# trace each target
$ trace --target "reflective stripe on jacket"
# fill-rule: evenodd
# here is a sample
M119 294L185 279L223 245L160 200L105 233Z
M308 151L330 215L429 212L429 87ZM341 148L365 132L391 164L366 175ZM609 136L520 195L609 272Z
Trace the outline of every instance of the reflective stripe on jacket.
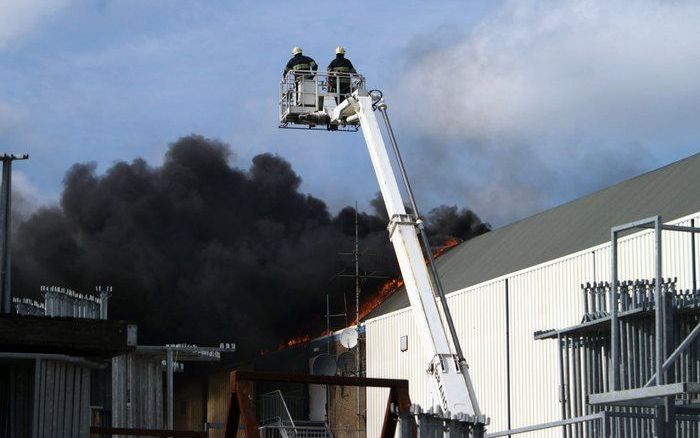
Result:
M312 58L305 56L301 54L297 54L291 58L287 64L283 74L284 77L291 70L297 71L302 70L313 71L317 71L318 67L316 63Z
M328 72L351 73L355 75L356 71L351 62L347 59L341 54L337 54L335 59L328 65L327 70Z

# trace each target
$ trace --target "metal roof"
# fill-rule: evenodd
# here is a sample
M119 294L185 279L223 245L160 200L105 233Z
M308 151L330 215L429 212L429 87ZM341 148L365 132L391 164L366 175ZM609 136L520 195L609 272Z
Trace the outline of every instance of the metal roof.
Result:
M456 291L609 241L612 226L660 214L664 223L700 211L700 153L570 202L542 212L504 227L499 228L460 244L439 258L436 263L447 293ZM406 292L403 288L389 297L366 318L369 319L410 306Z

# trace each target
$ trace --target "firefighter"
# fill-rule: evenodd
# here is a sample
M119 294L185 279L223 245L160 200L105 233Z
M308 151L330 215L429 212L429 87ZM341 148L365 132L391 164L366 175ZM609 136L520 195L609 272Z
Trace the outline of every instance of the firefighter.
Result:
M298 46L293 48L292 52L293 56L288 62L284 71L283 76L284 78L290 70L295 71L317 71L318 67L315 61L311 58L302 54L302 49ZM304 75L310 77L308 78L313 78L314 75Z
M338 92L340 97L339 102L342 102L345 98L345 96L351 93L351 74L356 74L356 71L351 62L345 56L345 49L339 45L336 49L336 56L327 67L328 74L329 92Z

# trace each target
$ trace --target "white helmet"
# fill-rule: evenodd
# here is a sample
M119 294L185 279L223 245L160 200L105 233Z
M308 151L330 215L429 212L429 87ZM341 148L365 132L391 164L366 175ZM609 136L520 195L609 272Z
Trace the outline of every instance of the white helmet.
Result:
M336 49L336 54L345 54L345 50L342 46L338 46Z
M298 46L295 46L292 51L293 56L294 55L301 54L302 52L302 48Z

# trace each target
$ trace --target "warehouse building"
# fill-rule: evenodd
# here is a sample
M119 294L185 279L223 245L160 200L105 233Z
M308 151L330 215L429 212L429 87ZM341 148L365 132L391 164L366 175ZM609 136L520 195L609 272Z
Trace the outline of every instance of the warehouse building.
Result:
M106 319L106 299L77 293L61 287L42 287L43 303L20 297L14 300L17 313L0 313L0 436L21 438L40 437L89 437L91 425L109 426L111 397L110 370L105 366L114 358L131 352L136 348L137 326L127 321Z
M442 280L449 294L448 299L483 412L491 418L489 430L496 431L562 419L559 388L558 349L556 341L535 340L534 333L539 330L565 327L579 324L585 312L581 284L610 280L610 227L653 216L660 216L665 224L700 225L700 153L688 158L475 238L453 249L437 261ZM410 380L411 401L426 406L433 406L420 343L405 290L400 290L385 301L366 319L366 361L368 377L404 378ZM698 263L694 254L695 234L663 232L663 277L677 277L677 288L694 290ZM652 230L625 235L619 242L619 280L651 279L654 275L654 243ZM385 390L369 390L367 396L367 436L378 436L387 397ZM530 436L561 436L561 429L555 429Z

